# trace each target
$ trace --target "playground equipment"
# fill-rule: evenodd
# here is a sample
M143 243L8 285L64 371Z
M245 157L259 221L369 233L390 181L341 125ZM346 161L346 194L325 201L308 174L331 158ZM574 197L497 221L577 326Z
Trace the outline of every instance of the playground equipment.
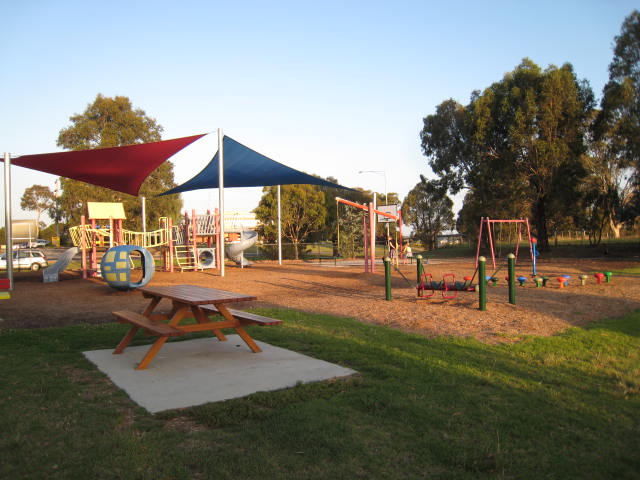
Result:
M397 243L402 246L402 218L401 211L398 211L398 215L394 215L388 212L382 211L375 208L373 203L365 204L361 204L340 198L341 197L335 197L338 204L342 203L362 210L366 212L363 218L363 242L365 262L365 273L375 273L375 235L376 227L375 222L376 214L393 220L397 222L399 238Z
M245 258L243 254L243 251L251 247L256 243L258 235L255 231L248 230L246 231L241 231L239 240L229 241L226 245L226 254L228 258L232 260L238 265L243 267L252 265L252 263Z
M176 268L194 271L220 267L221 263L220 216L217 209L212 213L208 211L204 214L196 214L194 210L185 213L180 224L174 226L170 218L160 218L158 230L146 232L137 232L126 230L122 227L122 222L125 218L124 209L121 203L88 202L88 217L81 217L81 226L72 227L69 231L72 240L82 254L82 264L83 278L100 275L98 260L98 249L109 248L120 245L133 245L145 248L155 247L161 249L164 270L171 272ZM243 266L250 265L246 260L239 260L242 256L242 251L251 246L257 240L257 233L234 227L237 223L233 219L232 226L225 228L230 245L226 252L233 261ZM244 237L238 243L234 236ZM233 214L228 216L236 218L239 214Z
M121 245L109 248L102 258L101 263L101 269L103 277L109 286L117 290L125 291L144 286L151 280L155 271L155 265L153 257L149 251L145 248L133 245ZM131 253L135 251L139 252L141 256L143 274L142 279L138 282L131 282L131 270L132 264Z
M43 270L43 283L53 282L57 282L59 279L59 274L66 269L66 268L72 260L79 252L78 247L73 247L66 250L58 259L54 264L48 267Z
M473 277L465 276L462 282L456 280L455 274L451 273L444 274L441 281L434 281L431 273L422 273L421 280L416 287L418 299L427 299L433 297L436 291L441 291L442 298L449 299L456 298L459 291L475 292L477 287L471 284Z
M5 299L10 299L11 281L9 278L2 278L4 279L0 279L0 300Z
M606 283L610 283L613 273L614 272L608 271L604 272L600 272L593 274L596 279L597 284L599 285L601 284L603 279L606 279Z
M528 219L508 220L497 219L493 220L488 217L482 217L480 223L475 263L477 268L478 264L483 235L485 228L487 233L493 266L494 270L496 267L495 250L492 227L495 224L501 225L506 224L515 224L517 227L517 241L514 254L516 263L518 255L519 247L522 237L522 228L526 226L526 232L529 244L532 263L532 276L536 275L537 240L531 234L530 227Z

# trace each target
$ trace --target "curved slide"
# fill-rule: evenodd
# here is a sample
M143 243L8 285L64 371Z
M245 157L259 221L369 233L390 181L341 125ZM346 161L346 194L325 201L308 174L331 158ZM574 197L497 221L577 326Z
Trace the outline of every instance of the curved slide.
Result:
M58 259L54 264L48 267L43 270L43 283L52 282L57 282L59 279L59 273L65 270L68 265L72 260L75 255L79 253L78 247L72 247L65 251Z
M241 238L239 241L231 242L226 245L226 256L238 265L245 266L250 266L252 263L245 259L242 252L255 244L257 240L258 235L256 231L248 230L241 232Z

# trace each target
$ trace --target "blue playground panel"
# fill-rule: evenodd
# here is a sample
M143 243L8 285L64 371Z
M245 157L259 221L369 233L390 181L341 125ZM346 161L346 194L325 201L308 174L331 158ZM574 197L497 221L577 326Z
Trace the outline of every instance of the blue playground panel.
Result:
M125 291L144 286L152 279L155 271L155 265L154 260L150 252L146 249L142 247L133 245L122 245L113 247L106 251L101 261L101 269L102 275L109 286L117 290ZM138 251L141 255L143 272L143 276L140 282L131 282L131 267L130 254L134 251Z

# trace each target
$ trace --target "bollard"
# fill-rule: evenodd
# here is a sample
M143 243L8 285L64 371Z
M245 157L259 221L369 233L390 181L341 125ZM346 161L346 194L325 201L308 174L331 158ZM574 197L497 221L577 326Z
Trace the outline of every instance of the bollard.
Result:
M542 279L542 286L545 287L546 287L547 283L549 279L549 277L547 276L543 276Z
M535 277L534 282L535 280L536 288L537 288L541 287L543 283L543 279L540 277Z
M588 276L583 274L579 276L580 282L581 282L581 286L585 286L586 285L586 281L588 277Z
M594 276L596 278L598 286L600 283L601 285L602 279L606 276L603 273L595 273Z
M486 302L487 298L486 293L487 284L486 275L486 258L482 255L478 260L479 286L479 310L484 311L486 310Z
M508 261L508 280L509 302L511 304L516 304L515 281L515 254L511 253L507 255Z
M389 257L384 257L385 278L385 282L386 300L390 302L392 298L391 293L391 261Z
M613 274L611 271L605 271L604 274L606 278L606 283L610 283L611 279L611 278Z
M522 287L524 287L528 277L520 276L516 278L519 283L519 286Z
M422 297L423 295L423 291L420 287L422 279L423 270L422 265L422 256L417 254L416 258L417 272L417 277L416 282L418 293L418 297Z

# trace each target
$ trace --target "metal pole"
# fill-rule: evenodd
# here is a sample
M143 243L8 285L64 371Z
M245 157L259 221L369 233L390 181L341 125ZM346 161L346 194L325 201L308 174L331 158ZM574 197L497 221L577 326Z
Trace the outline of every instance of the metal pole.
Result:
M515 296L516 296L515 281L516 281L515 276L515 255L511 252L508 256L508 281L509 299L509 303L515 305L516 301Z
M6 255L7 277L10 285L9 290L13 290L13 255L12 244L13 240L12 235L11 199L11 174L10 170L11 162L9 152L4 152L4 179L5 201L5 228L6 246L5 251Z
M340 237L339 218L339 203L336 199L336 218L337 238L337 253L339 256L340 248L339 250L340 242Z
M224 169L223 136L223 131L220 127L218 130L218 148L219 170L219 208L221 220L220 223L220 235L221 251L220 274L223 278L225 275L225 241L224 234L225 236L224 227L225 216L224 203Z
M384 257L385 279L385 285L386 301L392 301L391 286L391 266L390 268L391 261L389 257Z
M423 272L422 261L422 255L416 255L417 273L416 284L418 287L421 283L422 276ZM418 296L422 298L423 294L422 289L418 289Z
M55 180L55 190L54 195L56 199L56 206L55 204L56 211L55 216L56 216L55 220L56 224L56 237L58 237L58 243L59 241L59 213L60 207L58 201L59 203L60 191L60 178L59 178Z
M486 257L482 256L478 258L479 287L479 310L484 311L486 310L486 303L487 299L486 290L487 286L486 271Z
M370 272L375 274L375 254L376 256L375 247L375 231L376 227L375 222L375 216L374 212L375 206L371 204L369 206L369 224L370 246L370 252L371 267Z
M277 228L278 244L278 264L282 266L282 246L281 223L281 187L279 184L277 187L277 210L278 224Z
M146 233L146 197L142 195L141 199L142 211L142 231L145 235ZM147 242L143 239L143 244ZM145 245L142 246L146 246L146 244Z

